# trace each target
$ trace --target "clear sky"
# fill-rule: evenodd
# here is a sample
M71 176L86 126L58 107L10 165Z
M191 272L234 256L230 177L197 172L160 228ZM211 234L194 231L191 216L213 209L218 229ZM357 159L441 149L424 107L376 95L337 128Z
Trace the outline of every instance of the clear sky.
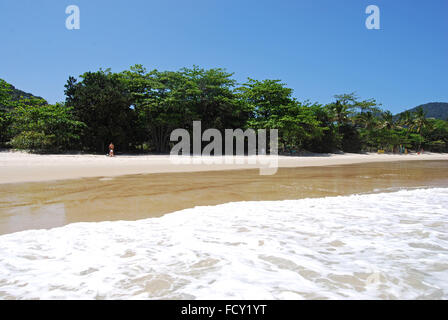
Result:
M363 98L374 98L394 113L427 102L448 102L448 0L368 0L275 0L129 0L125 1L81 0L0 0L0 77L22 90L44 97L51 103L64 100L64 85L70 75L77 76L85 72L109 67L118 72L138 63L149 69L171 70L198 65L205 68L221 67L235 73L235 78L242 83L247 77L259 79L280 79L294 90L294 96L299 99L327 103L331 101L334 94L355 92ZM65 26L66 15L65 10L68 5L77 5L80 9L80 30L67 30ZM380 30L369 30L365 27L366 7L372 4L380 8Z

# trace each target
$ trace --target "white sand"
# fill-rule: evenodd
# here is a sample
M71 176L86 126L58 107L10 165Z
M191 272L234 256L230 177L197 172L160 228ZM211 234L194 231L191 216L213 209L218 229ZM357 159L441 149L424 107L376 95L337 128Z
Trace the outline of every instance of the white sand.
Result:
M101 155L39 155L22 152L16 152L2 151L0 155L0 183L9 183L39 181L70 179L85 177L100 177L147 173L179 172L246 169L265 167L267 165L260 164L260 160L276 162L272 157L266 156L259 158L257 164L248 164L248 157L229 157L234 162L239 159L242 163L220 164L174 164L168 155L137 155L117 156L113 158ZM448 160L448 154L442 154L426 153L421 155L413 154L406 155L372 154L328 154L294 157L278 156L278 167L293 167L322 166L374 162L422 160ZM201 158L205 160L223 160L222 156L221 157ZM192 159L187 156L182 159Z

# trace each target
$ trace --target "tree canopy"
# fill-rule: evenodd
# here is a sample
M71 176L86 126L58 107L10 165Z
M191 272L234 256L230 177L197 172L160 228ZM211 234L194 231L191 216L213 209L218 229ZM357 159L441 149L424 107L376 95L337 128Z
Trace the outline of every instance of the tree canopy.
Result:
M428 118L422 108L402 113L398 118L394 116L373 99L362 100L354 93L336 94L333 102L324 105L308 101L300 101L293 96L293 90L277 79L258 80L249 78L243 83L238 83L229 72L221 68L204 69L197 66L171 71L148 70L139 64L115 74L110 69L86 72L77 78L70 76L65 86L66 102L50 105L44 100L28 94L18 97L15 88L0 78L0 146L44 152L63 152L69 150L104 153L109 143L113 142L119 152L145 152L168 153L173 144L168 140L173 129L182 128L192 133L192 122L200 119L202 130L214 128L223 133L225 129L279 129L279 151L285 154L295 154L301 151L322 152L357 152L378 150L395 151L400 147L416 150L422 148L435 151L448 151L448 121Z

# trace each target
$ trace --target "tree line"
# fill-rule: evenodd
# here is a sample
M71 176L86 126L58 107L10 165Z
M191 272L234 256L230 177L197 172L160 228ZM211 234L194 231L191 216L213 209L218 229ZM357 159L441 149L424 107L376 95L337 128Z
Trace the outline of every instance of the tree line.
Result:
M334 95L334 102L324 105L307 101L300 101L293 97L293 90L278 80L258 80L249 78L245 83L237 83L232 74L221 68L204 69L196 66L175 71L146 70L142 65L136 65L127 70L114 74L110 69L84 73L79 78L69 77L65 87L66 100L62 103L49 104L43 99L32 97L13 99L10 93L12 87L0 78L0 146L42 152L54 152L77 151L104 153L112 140L117 150L123 152L144 152L167 153L175 142L170 142L170 133L177 128L183 128L191 132L193 121L200 120L202 129L215 128L222 132L226 129L278 129L280 153L293 154L303 151L330 153L338 151L351 152L376 151L380 149L391 152L402 148L440 152L448 152L448 122L444 120L427 118L422 108L414 112L403 112L398 119L373 99L362 100L354 93Z

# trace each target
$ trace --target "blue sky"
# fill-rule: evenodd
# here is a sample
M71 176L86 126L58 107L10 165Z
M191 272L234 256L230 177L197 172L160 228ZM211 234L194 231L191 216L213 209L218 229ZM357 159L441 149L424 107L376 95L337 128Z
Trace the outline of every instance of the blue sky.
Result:
M448 0L409 1L397 0L301 0L290 1L238 0L142 1L64 0L0 0L0 76L20 89L43 97L52 103L64 100L64 85L70 75L77 76L85 72L109 67L118 72L138 63L149 69L176 70L182 67L196 65L206 68L221 67L235 73L235 78L242 83L247 77L259 79L280 79L294 90L294 96L301 100L308 100L324 103L332 101L333 95L354 91L363 98L374 98L394 113L423 103L437 101L448 102ZM65 8L71 4L78 5L81 13L81 30L67 30L65 26L66 17ZM369 30L365 27L366 7L373 4L381 9L381 30Z

